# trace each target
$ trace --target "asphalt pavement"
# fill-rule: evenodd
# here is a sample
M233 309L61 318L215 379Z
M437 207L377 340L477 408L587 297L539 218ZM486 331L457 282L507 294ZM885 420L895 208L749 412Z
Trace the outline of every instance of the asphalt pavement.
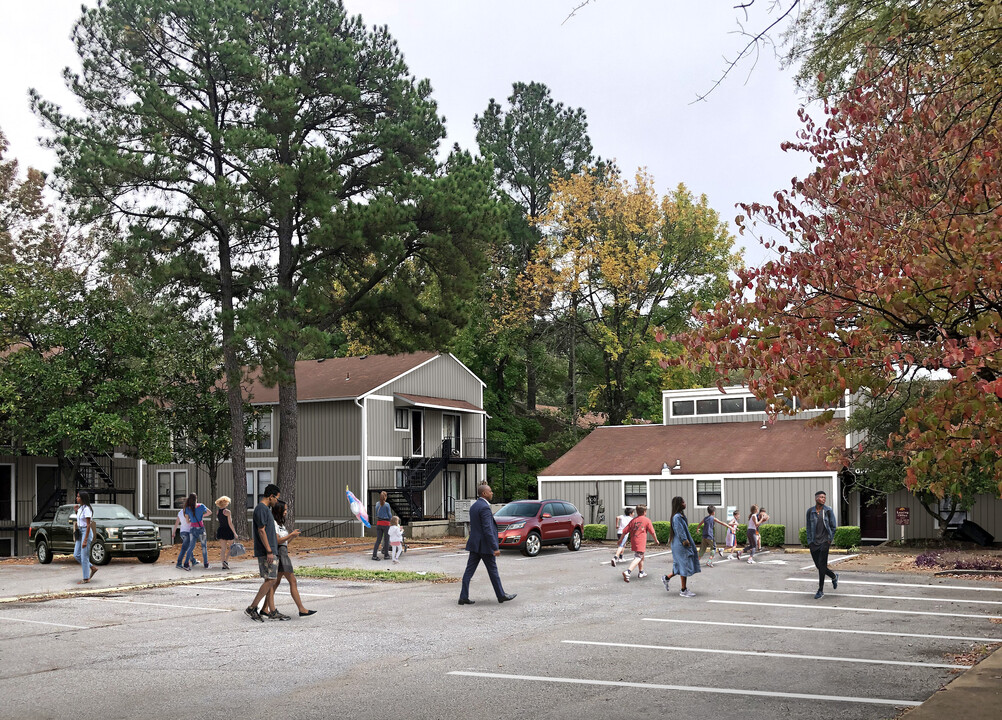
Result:
M122 592L106 589L146 574L160 583L162 568L112 563L99 571L101 594L41 601L0 603L0 718L188 718L192 717L391 718L632 718L639 715L762 718L894 718L920 704L964 671L964 663L953 656L1002 640L1002 593L1000 584L921 576L843 571L839 588L814 601L816 574L807 556L763 553L758 564L724 561L690 579L696 598L680 598L678 579L666 593L659 577L670 568L671 556L658 547L650 548L647 578L624 583L619 569L609 567L609 547L570 550L547 547L536 559L505 553L498 561L506 591L519 594L513 602L498 605L482 567L471 585L472 606L458 606L459 583L395 584L303 579L299 589L316 616L299 619L288 595L279 594L279 607L295 616L287 622L254 623L243 612L259 581L244 579ZM467 555L454 549L433 547L407 552L398 566L370 561L367 550L311 560L311 564L463 574ZM0 572L0 596L21 588L66 587L76 565L4 566ZM234 574L254 568L252 559L234 565Z

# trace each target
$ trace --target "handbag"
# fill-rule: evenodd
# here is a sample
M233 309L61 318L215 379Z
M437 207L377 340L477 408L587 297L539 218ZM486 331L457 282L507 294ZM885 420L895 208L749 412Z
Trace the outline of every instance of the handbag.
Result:
M245 554L246 550L243 544L238 541L234 541L230 546L230 556L237 556Z

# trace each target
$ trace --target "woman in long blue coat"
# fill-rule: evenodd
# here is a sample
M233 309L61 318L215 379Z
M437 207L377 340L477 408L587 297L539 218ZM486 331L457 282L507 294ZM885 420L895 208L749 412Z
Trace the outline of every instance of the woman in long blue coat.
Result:
M695 593L687 588L687 578L701 571L697 549L690 532L688 522L684 512L686 505L683 497L674 497L672 501L672 514L670 532L670 542L673 559L673 567L671 575L664 575L662 580L666 590L670 592L669 584L671 579L677 575L681 577L681 588L680 597L695 597Z

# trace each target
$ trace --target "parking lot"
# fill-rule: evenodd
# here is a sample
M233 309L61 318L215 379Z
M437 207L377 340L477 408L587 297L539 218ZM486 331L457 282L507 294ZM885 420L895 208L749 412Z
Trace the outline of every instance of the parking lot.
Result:
M691 578L692 600L666 593L659 579L672 558L660 548L651 549L647 578L626 584L608 562L609 548L588 548L576 553L552 547L533 559L507 553L498 561L506 591L518 593L516 601L498 606L482 568L471 585L472 606L458 607L459 584L385 584L303 579L299 586L307 605L320 611L315 617L254 624L242 613L258 582L235 581L0 606L0 689L4 698L0 718L242 716L335 717L462 718L483 714L493 718L626 718L641 713L756 718L817 716L827 718L891 718L926 699L965 666L952 656L1002 639L1002 626L989 620L1002 617L1002 585L915 576L843 571L839 588L814 601L816 574L807 555L763 554L758 565L726 561ZM444 547L407 552L397 569L462 574L466 554ZM329 565L389 569L360 552L324 559ZM287 595L279 595L279 606L289 612L295 609ZM29 566L2 570L29 573L38 568Z

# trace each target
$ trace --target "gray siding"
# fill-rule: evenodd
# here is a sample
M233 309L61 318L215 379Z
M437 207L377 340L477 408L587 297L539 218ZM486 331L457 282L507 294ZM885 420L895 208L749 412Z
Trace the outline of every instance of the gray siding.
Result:
M410 430L396 430L394 417L395 403L389 401L366 399L368 438L367 456L402 457L404 440L412 435ZM357 444L355 453L359 452ZM359 435L356 430L355 437Z
M806 509L813 503L815 491L822 489L832 495L832 478L821 475L816 476L785 478L723 478L723 510L717 512L721 520L726 520L726 506L736 506L741 515L740 523L747 522L750 506L754 504L767 509L771 524L782 524L786 526L785 543L790 544L799 544L799 528L803 526ZM837 505L832 504L837 516L839 511ZM703 513L701 508L700 518L689 518L695 521L701 519ZM844 524L844 520L839 516L838 523Z
M771 420L765 412L755 412L742 414L724 415L700 415L667 418L666 425L686 425L737 422L754 422L760 424ZM786 421L793 420L802 421L820 413L811 411L806 411L792 416L788 415L778 415L775 419L779 421ZM834 415L835 420L844 418L844 409L837 409Z
M466 401L478 407L482 407L482 386L479 380L472 375L450 356L441 355L432 361L400 378L376 390L375 394L386 395L401 393L447 398Z
M332 401L328 402L302 403L299 406L299 433L298 452L301 457L358 456L360 452L361 414L360 408L351 401ZM373 411L373 406L386 403L370 402L368 408L369 413ZM277 454L277 443L271 453Z
M691 479L663 477L656 477L651 479L648 492L648 514L652 521L661 521L670 522L671 516L672 499L677 496L681 496L685 501L687 506L686 515L691 522L696 522L702 517L702 512L697 513L694 506L695 500L693 496L694 484ZM695 518L698 513L700 518Z
M607 539L615 539L616 523L615 518L622 510L621 481L617 479L570 481L555 481L539 478L538 483L538 499L559 499L572 503L583 516L585 524L593 523L602 523L608 526ZM599 501L604 508L604 519L600 519L597 506L594 510L594 520L592 514L592 509L587 503L587 495L598 493Z
M934 538L939 536L940 530L936 528L934 520L912 493L902 490L888 495L888 538L892 540L901 539L901 528L895 524L895 507L908 507L910 511L910 523L905 528L905 539ZM992 495L984 494L978 495L966 517L996 537L996 542L1002 540L1002 500ZM858 525L858 498L854 503Z

